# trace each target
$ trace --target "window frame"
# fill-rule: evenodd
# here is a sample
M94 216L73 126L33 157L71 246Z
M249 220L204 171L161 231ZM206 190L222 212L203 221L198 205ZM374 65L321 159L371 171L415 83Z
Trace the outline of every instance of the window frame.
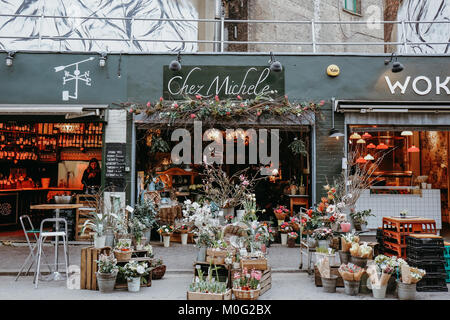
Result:
M344 4L343 11L345 11L345 12L359 16L362 16L361 0L349 0L344 0ZM350 1L352 2L353 8L354 9L350 9L347 4L351 2Z

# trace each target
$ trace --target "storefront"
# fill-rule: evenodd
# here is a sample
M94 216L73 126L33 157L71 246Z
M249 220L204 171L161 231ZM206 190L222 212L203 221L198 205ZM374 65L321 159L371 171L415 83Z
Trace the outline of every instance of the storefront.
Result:
M267 128L279 129L282 140L280 149L281 179L287 187L295 175L295 185L301 185L301 175L309 205L316 203L324 193L323 186L340 173L351 133L383 135L388 131L396 138L403 131L413 131L413 136L407 138L408 149L414 142L419 149L426 148L415 140L425 141L430 132L444 132L450 123L445 111L449 101L448 57L400 57L405 69L399 73L392 73L390 67L385 65L383 56L329 55L292 55L277 56L283 67L283 82L269 81L280 96L286 95L290 101L304 103L325 101L314 121L293 121L286 123L278 119L261 123L238 121L232 128L252 129ZM144 55L108 54L104 67L99 65L100 55L68 53L19 53L15 55L13 66L1 65L0 104L28 113L31 105L51 106L53 111L36 110L39 117L12 118L18 122L36 127L39 123L96 124L103 123L101 148L102 156L102 186L115 188L114 192L120 195L127 204L136 204L141 172L147 169L140 147L152 147L142 142L148 138L148 130L157 128L150 121L158 123L165 140L170 140L171 130L159 119L150 119L127 112L120 104L127 102L145 104L149 101L155 104L159 99L170 100L168 66L175 56L166 54ZM220 78L213 87L228 87L229 96L237 96L250 67L267 69L270 55L262 54L182 54L182 72L192 71L195 67L204 68L209 75L195 77L187 82L181 81L181 87L170 87L174 94L195 96L202 85L213 82L217 74ZM393 165L382 170L412 171L413 175L440 176L448 160L448 151L446 161L437 172L426 168L428 156L424 154L402 153L408 160L397 164L404 167L399 170ZM306 140L307 156L286 156L285 147L296 138ZM432 183L432 189L420 191L435 195L437 188L443 198L448 188L444 178ZM378 217L368 221L371 229L380 226L380 217L385 214L398 215L398 208L384 212L378 211L374 205L372 209ZM170 165L165 156L158 160L155 153L151 161L160 172L170 170ZM50 187L56 188L66 176L62 170L60 175L55 173ZM184 176L176 192L183 192L198 180L184 182ZM347 135L342 139L329 138L332 127ZM0 172L9 174L11 163L3 162ZM66 119L66 114L83 113L87 117ZM57 110L62 111L58 118L49 118L48 113ZM327 67L337 65L340 71L327 74ZM227 128L226 123L216 123L222 135ZM191 173L196 170L194 165L189 167L180 165L181 169ZM332 97L337 103L332 124ZM106 168L104 160L108 154L111 158L110 168ZM438 211L442 211L442 201L434 200L433 205L439 205ZM252 84L249 77L245 83L247 91ZM229 83L224 83L226 72L230 73ZM282 203L289 207L289 197ZM18 209L17 216L27 212ZM173 124L184 129L186 124ZM0 121L7 124L11 117ZM290 193L283 186L282 193ZM432 215L438 220L437 210ZM413 107L422 112L412 112ZM203 131L214 126L204 126ZM169 141L171 148L176 142ZM63 147L59 153L61 161ZM42 175L34 179L39 182ZM428 197L420 197L416 200L422 200ZM259 74L253 81L258 82ZM17 109L24 106L28 110ZM237 170L230 166L229 171Z

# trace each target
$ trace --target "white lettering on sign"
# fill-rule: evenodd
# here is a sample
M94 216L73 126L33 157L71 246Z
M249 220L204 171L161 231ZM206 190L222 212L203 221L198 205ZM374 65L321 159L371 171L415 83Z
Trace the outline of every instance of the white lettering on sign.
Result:
M421 96L429 94L433 88L433 81L429 77L423 76L416 76L412 81L411 87L413 92ZM411 81L411 76L406 77L403 82L399 81L392 82L389 76L385 76L385 80L392 95L396 94L398 91L402 94L406 94L405 93L408 88ZM441 81L441 79L438 75L435 79L435 91L436 95L445 94L450 95L450 90L448 86L450 80L450 76L446 76L445 80Z
M239 81L232 79L229 75L224 77L218 75L213 79L209 85L201 84L190 84L189 82L191 75L195 72L203 70L199 67L194 67L186 76L181 87L176 88L175 81L178 80L183 80L183 76L173 76L168 82L167 86L168 92L172 95L199 95L203 97L210 97L214 95L219 95L220 91L227 95L259 95L268 93L271 90L269 85L263 85L264 81L268 78L270 72L269 68L263 69L260 74L256 83L247 83L248 76L250 72L256 72L257 68L253 67L249 68L245 73L244 77Z

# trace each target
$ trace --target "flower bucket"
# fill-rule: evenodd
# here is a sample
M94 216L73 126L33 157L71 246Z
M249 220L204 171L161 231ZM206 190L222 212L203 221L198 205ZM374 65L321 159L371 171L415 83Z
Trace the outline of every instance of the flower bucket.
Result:
M170 236L163 236L164 246L165 247L169 247L170 245Z
M363 258L352 256L350 256L350 262L362 268L365 268L367 265L367 258Z
M347 264L349 262L350 256L350 252L345 252L341 250L339 250L339 255L341 264Z
M97 236L95 233L94 238L94 247L97 248L101 248L105 247L106 240L106 236L105 235L101 236Z
M126 261L130 260L132 255L132 251L131 250L125 251L118 250L114 250L114 254L115 258L119 261Z
M140 290L140 282L141 278L139 277L132 277L134 278L127 279L128 291L131 292L139 292Z
M106 233L105 231L105 246L107 246L113 248L114 246L114 237L115 239L114 233L113 231L109 229L110 230L107 229Z
M344 280L344 290L345 294L352 296L358 295L360 286L360 281L354 281Z
M114 273L104 273L96 272L96 275L98 287L100 292L103 293L108 293L113 292L117 276L117 271L112 272Z
M245 210L239 209L241 210L236 210L237 221L238 219L239 221L242 220L242 219L245 214Z
M335 275L331 275L331 278L327 278L321 277L323 291L329 293L335 293L336 291L337 279L339 278Z
M152 228L147 228L149 229L144 230L144 237L148 240L143 244L145 245L149 243L150 243L151 233Z
M317 245L317 240L313 238L309 235L307 235L307 243L310 248L315 248Z
M328 257L329 262L330 266L334 266L336 264L335 261L335 254L331 254L317 253L316 251L315 256L316 254L316 262L326 257Z
M318 240L318 247L323 248L329 248L329 240Z
M342 232L350 232L351 228L351 224L347 222L348 223L341 223L340 225Z
M372 289L373 297L377 299L384 299L386 296L387 285L382 285L384 286L376 287L372 286Z
M188 233L181 233L181 244L183 245L187 245L188 235Z
M399 281L397 281L398 298L401 300L415 300L416 292L416 284L406 284Z
M200 247L197 254L197 261L200 262L205 262L206 260L206 254L207 248L205 247Z
M281 233L281 244L283 245L287 245L287 237L288 237L287 233Z

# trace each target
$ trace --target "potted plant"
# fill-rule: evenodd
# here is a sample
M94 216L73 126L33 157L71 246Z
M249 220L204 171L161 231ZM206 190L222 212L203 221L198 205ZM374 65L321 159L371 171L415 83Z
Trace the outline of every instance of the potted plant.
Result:
M141 242L142 238L144 235L144 231L147 227L143 224L137 216L133 216L133 217L129 222L129 227L133 236L134 243L136 247L136 250L141 250L144 244L142 243Z
M372 216L376 216L375 215L371 213L371 209L367 209L369 210L357 211L352 211L350 212L350 216L353 220L354 225L356 230L361 231L366 231L367 229L367 221L368 217Z
M128 291L133 292L139 292L140 288L141 282L145 284L147 281L145 278L149 273L151 269L147 266L149 265L145 262L131 261L124 265L121 269L121 271L126 278L127 279Z
M114 254L118 261L127 261L131 258L132 254L131 243L131 239L119 239L116 244L115 248L114 249Z
M366 271L369 276L369 280L368 285L370 285L374 298L379 299L385 298L388 284L391 274L393 274L395 270L395 266L396 258L392 259L393 258L383 255L378 255L369 266L369 263Z
M318 241L318 246L322 248L328 248L329 246L329 239L332 237L333 233L331 229L330 228L322 227L324 228L319 228L314 230L312 236L312 237Z
M404 210L400 211L400 217L402 218L406 218L408 214L408 210L406 209L402 209Z
M295 243L298 236L297 232L292 232L288 233L288 238L287 243L289 248L293 248L295 247Z
M89 215L92 216L84 222L81 233L84 234L88 228L95 232L94 233L94 247L97 248L101 248L105 247L106 237L104 234L104 225L106 221L108 215L95 212L93 212Z
M278 221L278 225L281 225L284 221L289 212L289 211L285 206L279 205L274 209L274 213Z
M356 236L354 232L351 233L348 233L342 236L341 237L341 250L339 250L339 254L341 263L346 264L349 262L350 258L350 249L355 241L357 244L359 241L359 236Z
M396 260L398 264L397 271L400 275L400 279L397 279L397 292L399 300L414 300L416 293L416 284L425 276L426 272L425 270L409 266L407 262L400 258Z
M188 233L190 228L188 224L182 223L182 224L178 226L176 230L180 233L181 239L181 244L183 245L187 245Z
M108 255L104 254L100 254L99 258L100 259L96 261L98 266L98 270L96 274L97 281L100 292L105 293L113 292L118 272L117 261L113 254Z
M292 230L288 222L283 222L280 226L281 242L282 245L287 245L287 243L288 233L292 231Z
M156 217L157 213L154 202L150 200L146 199L141 199L138 204L134 207L133 215L144 227L142 231L145 238L150 241L152 227L156 222Z
M358 266L351 263L343 264L339 267L338 271L344 281L344 288L345 294L353 296L357 295L359 293L360 283L361 278L364 272L364 269Z
M158 233L163 236L164 243L164 247L169 247L170 245L170 239L172 232L173 234L174 229L172 225L163 225L158 229Z
M260 281L262 276L262 272L258 270L251 270L249 273L247 268L243 268L241 272L235 272L233 276L233 294L237 300L257 300L259 296L260 292Z
M301 195L305 195L306 193L306 188L303 182L303 175L301 175L300 178L300 184L298 188L300 196Z
M373 248L368 245L365 243L361 245L357 243L352 243L352 247L350 249L350 262L351 262L361 267L361 268L365 268L367 264L367 260L372 258Z
M153 260L152 259L151 266L153 268L152 273L152 280L157 280L161 279L164 275L166 271L166 266L163 262L163 260L158 258Z
M208 270L208 276L205 278L203 273L201 269L197 270L198 275L194 279L194 280L189 286L187 294L187 300L231 300L232 297L231 290L227 288L226 282L220 282L218 277L217 268L215 268L216 274L215 278L211 277L213 276L212 267L210 266Z

